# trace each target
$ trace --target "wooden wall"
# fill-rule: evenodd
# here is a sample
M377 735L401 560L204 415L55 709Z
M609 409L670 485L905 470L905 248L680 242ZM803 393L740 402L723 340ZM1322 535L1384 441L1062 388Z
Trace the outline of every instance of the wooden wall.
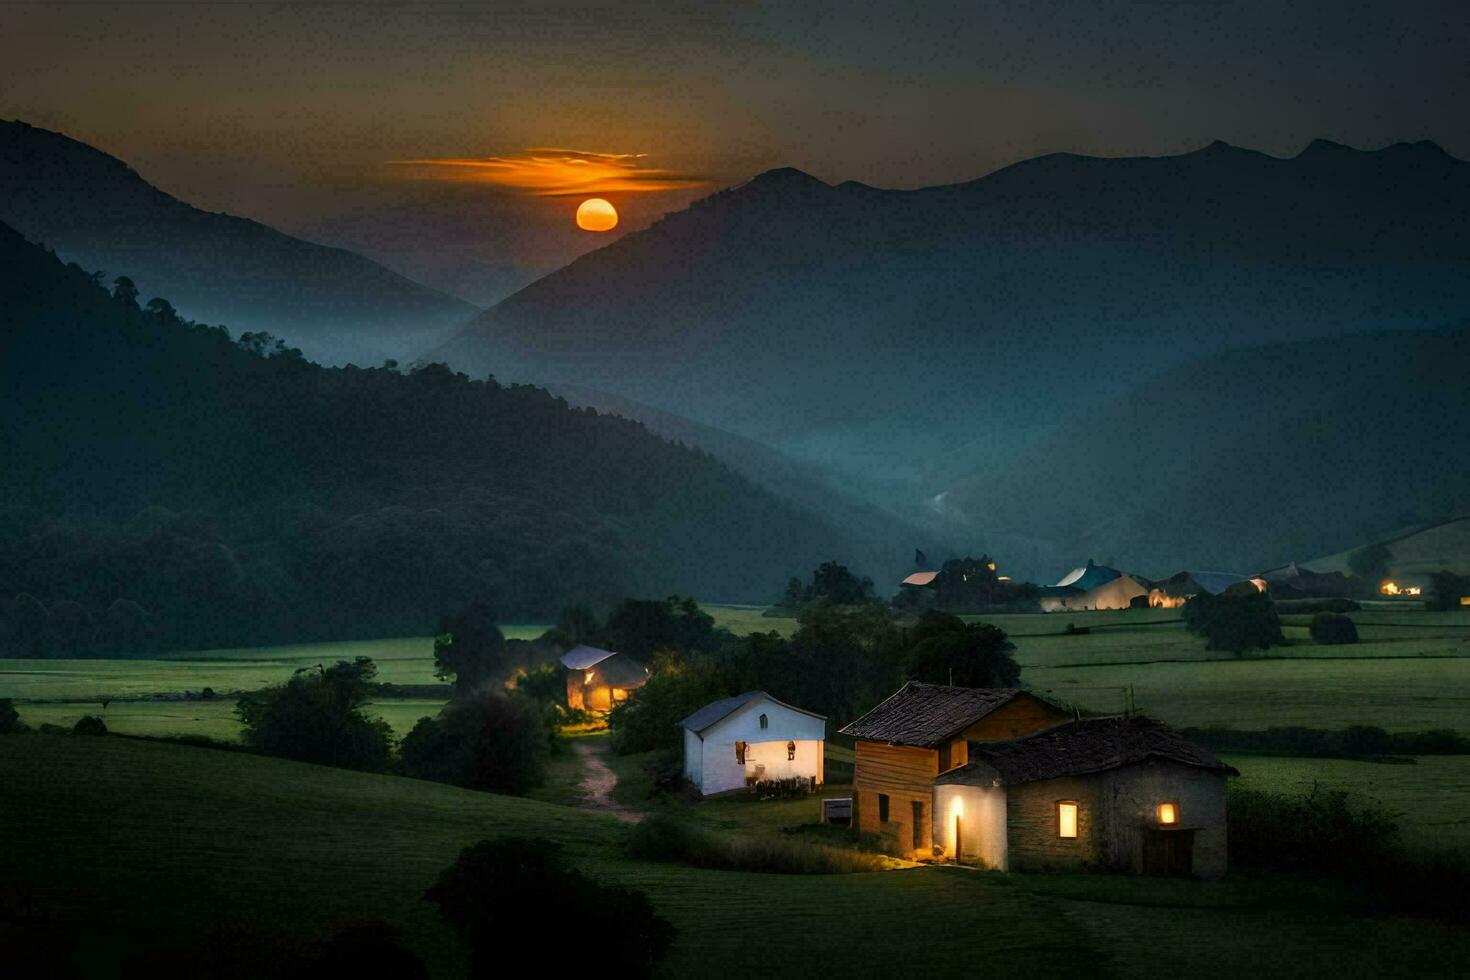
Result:
M937 774L938 754L936 750L858 740L855 744L854 807L854 825L861 832L874 832L895 838L900 850L927 856L932 846L933 781ZM920 828L921 842L919 848L911 848L913 837L913 805L917 801L924 806L924 815ZM879 794L889 795L889 821L883 825L879 821Z
M1021 694L966 729L962 734L963 739L979 741L1003 741L1021 737L1072 720L1072 715L1029 695Z

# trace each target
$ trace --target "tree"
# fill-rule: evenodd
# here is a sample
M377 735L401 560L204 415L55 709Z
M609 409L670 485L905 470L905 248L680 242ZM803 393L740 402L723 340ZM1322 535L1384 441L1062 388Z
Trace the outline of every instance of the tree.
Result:
M505 672L505 639L497 625L495 612L485 603L476 602L441 620L434 645L435 673L440 679L453 679L456 697L463 697Z
M470 947L470 978L477 979L504 976L513 960L511 951L528 937L548 935L550 921L574 923L581 934L595 937L599 957L618 966L617 972L637 976L648 976L673 942L675 928L656 914L644 893L623 887L604 885L565 865L558 845L542 839L502 838L482 841L463 850L424 895Z
M1207 638L1207 649L1233 652L1238 655L1251 648L1265 649L1274 644L1284 643L1279 618L1273 602L1263 593L1251 589L1245 592L1230 591L1217 596L1204 592L1190 598L1183 608L1182 614L1187 630Z
M287 683L242 694L235 710L244 726L243 742L261 753L308 762L374 771L385 769L392 743L392 730L384 720L368 717L362 709L368 702L376 667L370 658L360 656L351 662L339 661L331 667L301 668Z
M860 579L845 566L835 561L827 561L814 570L811 585L806 591L806 601L826 602L841 605L853 605L876 601L872 579L865 577Z
M601 633L604 646L645 663L657 649L671 649L688 652L712 649L728 635L716 629L713 617L706 613L692 597L674 595L662 600L626 600L613 611Z
M677 726L680 720L709 702L733 695L736 691L728 674L715 661L705 657L692 657L677 649L667 648L658 651L653 657L651 674L644 686L632 692L629 700L615 706L608 716L613 746L619 753L626 754L662 748L672 749L679 744L680 732Z
M112 295L119 303L131 307L136 307L139 291L133 280L126 276L118 276L114 281Z
M1020 682L1020 668L1013 658L1014 646L1000 628L987 623L967 623L952 614L931 610L923 615L914 629L906 667L907 679L967 687L1014 687Z
M0 699L0 736L24 730L24 727L20 721L19 714L11 698Z
M172 304L166 299L162 297L152 297L145 306L147 312L165 326L176 326L182 323L181 318Z
M470 697L449 702L436 719L422 718L402 741L399 752L405 773L413 777L503 794L523 794L541 783L551 740L539 708L527 698L486 689Z
M1378 542L1363 547L1351 553L1348 559L1348 566L1353 575L1377 583L1389 575L1389 564L1392 559L1392 552L1386 544Z
M1340 645L1357 643L1359 638L1354 621L1346 615L1330 612L1319 612L1313 618L1309 628L1310 634L1314 642L1321 645Z
M96 736L106 735L108 731L104 721L99 716L87 715L80 718L72 728L72 733L77 735Z

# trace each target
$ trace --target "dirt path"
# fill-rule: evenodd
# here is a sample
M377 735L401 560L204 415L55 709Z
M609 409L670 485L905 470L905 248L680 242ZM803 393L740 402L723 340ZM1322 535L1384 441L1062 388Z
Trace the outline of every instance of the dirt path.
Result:
M581 757L585 767L585 774L579 786L586 798L579 807L605 812L627 823L638 823L645 814L619 803L612 798L611 793L617 782L617 776L607 764L604 757L608 749L606 740L577 739L573 741L573 748Z

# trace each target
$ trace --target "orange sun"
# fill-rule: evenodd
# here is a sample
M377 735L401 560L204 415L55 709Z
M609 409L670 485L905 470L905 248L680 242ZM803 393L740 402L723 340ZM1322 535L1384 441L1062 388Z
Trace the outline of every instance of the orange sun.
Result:
M579 228L592 232L604 232L613 229L618 223L618 213L611 203L601 198L591 198L584 201L578 208L576 214L576 222Z

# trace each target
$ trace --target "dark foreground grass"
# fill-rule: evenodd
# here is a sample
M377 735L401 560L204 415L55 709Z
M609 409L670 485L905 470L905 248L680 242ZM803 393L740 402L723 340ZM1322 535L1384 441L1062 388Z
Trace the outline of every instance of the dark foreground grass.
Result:
M144 953L185 955L222 927L304 936L324 933L343 921L378 918L402 927L404 943L427 961L436 976L454 977L464 969L458 942L420 895L463 846L488 836L517 835L558 841L572 864L601 880L641 888L680 932L662 971L669 976L870 974L884 951L904 948L904 962L915 969L957 974L982 953L994 969L1076 972L1098 962L1098 953L1047 903L997 878L937 869L841 875L779 875L707 870L625 857L626 829L614 820L586 811L388 776L350 772L237 753L130 739L28 735L0 737L0 908L7 951L42 941L59 960L63 950L89 949L88 974L109 975L98 966ZM567 925L548 909L544 936L507 936L508 954L562 965Z

